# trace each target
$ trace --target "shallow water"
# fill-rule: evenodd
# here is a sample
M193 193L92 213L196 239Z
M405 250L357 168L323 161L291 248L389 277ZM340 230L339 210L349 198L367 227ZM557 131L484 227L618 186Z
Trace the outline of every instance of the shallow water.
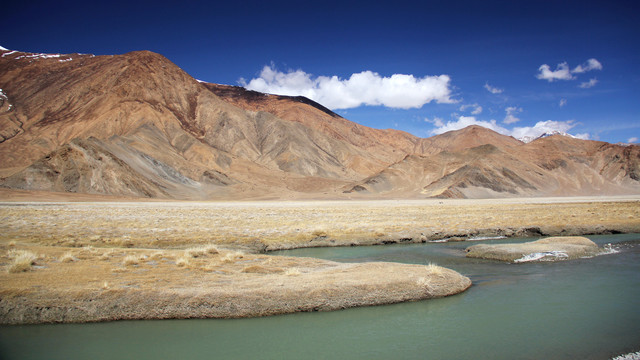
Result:
M618 253L565 262L510 264L465 258L463 250L470 243L446 243L361 247L303 249L277 253L283 255L310 256L341 261L392 261L422 264L435 263L458 271L470 277L475 285L462 294L442 299L323 313L304 313L255 319L207 320L126 321L107 323L0 327L0 358L5 359L149 359L172 358L197 359L321 359L338 358L361 359L579 359L607 359L620 354L640 350L640 235L591 236L600 246L611 243ZM482 241L486 243L514 242L514 238Z

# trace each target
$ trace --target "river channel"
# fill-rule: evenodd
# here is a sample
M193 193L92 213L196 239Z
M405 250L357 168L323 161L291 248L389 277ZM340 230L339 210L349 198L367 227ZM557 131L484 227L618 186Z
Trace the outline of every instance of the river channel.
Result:
M608 359L617 355L640 350L640 234L588 237L601 246L611 243L612 253L591 258L551 263L530 263L512 264L465 258L463 250L470 242L430 243L423 244L301 249L277 252L278 255L314 257L348 262L387 261L420 264L433 263L453 269L471 278L473 286L465 292L448 298L329 312L302 313L253 319L222 319L142 321L121 321L106 323L12 326L0 326L0 358L7 359L413 359ZM529 241L534 239L496 239L477 241L487 243Z

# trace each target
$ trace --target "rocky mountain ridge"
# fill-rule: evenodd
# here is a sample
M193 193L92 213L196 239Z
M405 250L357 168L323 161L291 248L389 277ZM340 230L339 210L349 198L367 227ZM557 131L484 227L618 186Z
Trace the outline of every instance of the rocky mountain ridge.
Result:
M144 51L112 56L37 54L0 50L0 184L3 188L170 199L406 198L443 197L465 198L492 197L626 194L640 194L640 146L623 146L556 135L539 138L528 143L475 126L427 138L420 138L401 131L372 129L349 121L307 98L263 94L233 86L205 83L194 79L160 54Z

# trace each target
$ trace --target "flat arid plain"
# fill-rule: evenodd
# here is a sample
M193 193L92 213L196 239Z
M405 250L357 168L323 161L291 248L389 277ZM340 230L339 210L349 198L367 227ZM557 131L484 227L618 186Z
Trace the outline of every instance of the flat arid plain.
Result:
M0 203L0 264L5 270L0 275L0 318L2 323L76 322L133 319L208 317L245 317L304 311L328 310L447 296L463 291L471 285L469 279L453 271L434 265L425 266L388 263L345 264L322 260L264 255L268 251L306 247L367 245L448 241L467 241L491 237L572 235L640 232L640 196L592 197L468 200L298 201L280 202L36 202L8 201Z

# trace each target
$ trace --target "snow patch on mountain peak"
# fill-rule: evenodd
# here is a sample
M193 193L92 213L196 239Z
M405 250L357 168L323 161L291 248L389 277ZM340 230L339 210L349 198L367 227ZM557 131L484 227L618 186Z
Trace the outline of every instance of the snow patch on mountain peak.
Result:
M576 139L580 138L578 137L565 132L557 131L549 131L551 132L546 132L538 136L525 136L517 139L525 143L528 143L533 141L539 139L555 135L559 135L568 137Z
M41 59L58 58L62 56L61 54L53 54L37 53L33 53L31 54L27 54L19 56L15 58L17 60L25 58L28 59Z

